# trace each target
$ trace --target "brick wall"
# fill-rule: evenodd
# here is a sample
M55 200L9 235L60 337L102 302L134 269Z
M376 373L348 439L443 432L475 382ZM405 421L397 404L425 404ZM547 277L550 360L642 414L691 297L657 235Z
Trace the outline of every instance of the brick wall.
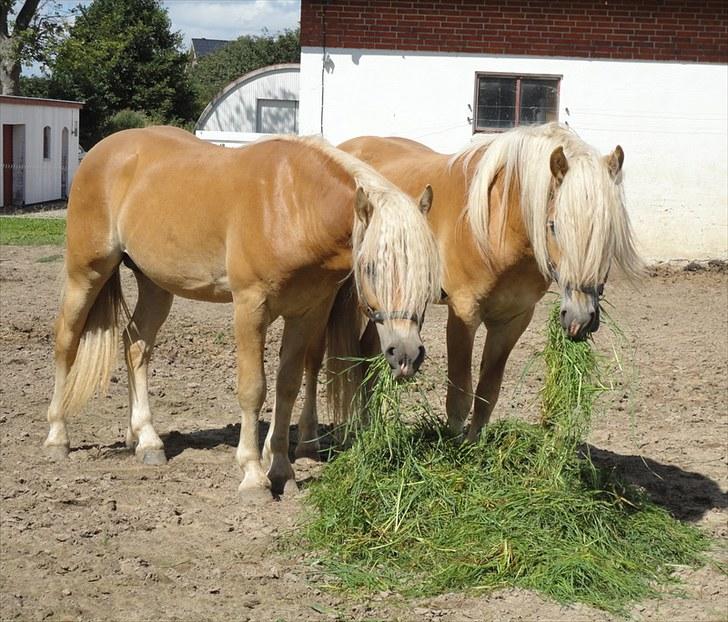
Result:
M728 62L728 3L724 0L646 0L642 2L627 0L452 0L448 1L362 0L301 0L301 42L303 46L321 47L324 43L329 48L359 48L363 49L570 57L634 60L701 62Z

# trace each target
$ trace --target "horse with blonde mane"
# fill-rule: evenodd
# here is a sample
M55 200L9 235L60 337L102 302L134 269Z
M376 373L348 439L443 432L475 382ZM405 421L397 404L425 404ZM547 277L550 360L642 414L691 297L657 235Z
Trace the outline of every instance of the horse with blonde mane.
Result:
M290 413L301 383L305 352L311 340L320 341L329 323L331 353L347 354L342 344L356 342L358 328L333 310L334 302L346 310L360 303L385 319L379 335L396 375L413 375L424 357L418 322L428 302L440 295L440 264L435 241L423 215L430 207L432 192L427 188L419 205L366 164L318 139L274 138L235 151L204 143L181 130L161 127L119 132L102 141L87 154L77 172L69 199L64 293L55 331L55 387L48 411L49 431L44 447L54 458L66 457L70 447L65 418L79 411L95 390L108 382L118 347L117 317L124 306L118 270L122 261L134 271L138 286L138 302L122 335L129 380L130 416L126 440L140 461L153 465L166 462L163 443L154 428L148 399L147 371L156 335L169 313L174 295L205 301L233 303L241 429L236 458L245 474L239 489L245 497L268 496L296 487L288 454ZM284 320L274 411L262 457L258 445L258 420L266 390L263 355L267 327L280 315ZM351 277L356 288L340 286Z
M397 138L360 137L343 143L340 148L369 163L410 195L425 182L432 185L437 201L427 218L439 244L444 271L443 285L448 306L447 339L448 364L447 415L452 432L461 434L475 397L473 417L466 438L474 442L489 419L498 398L505 366L510 352L530 322L536 304L555 280L561 295L561 325L571 339L582 339L599 328L599 301L612 263L618 265L628 277L636 277L642 270L625 207L621 172L624 155L620 146L604 157L567 127L555 123L541 126L521 127L504 133L479 136L471 145L454 155L440 154L414 141ZM475 333L482 323L488 329L477 386L473 395L471 361ZM307 406L303 413L312 416Z

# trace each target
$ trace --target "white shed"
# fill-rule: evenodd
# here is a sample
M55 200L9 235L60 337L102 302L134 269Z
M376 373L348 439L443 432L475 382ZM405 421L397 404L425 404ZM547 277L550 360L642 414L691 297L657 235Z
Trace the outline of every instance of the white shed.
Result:
M240 146L252 142L265 135L276 134L298 134L299 77L300 65L291 63L267 66L244 75L230 83L210 102L201 115L195 127L195 134L202 139L226 146Z
M2 155L2 175L0 179L0 206L25 205L61 199L67 197L78 163L79 112L82 106L81 102L1 95L0 100L0 151Z

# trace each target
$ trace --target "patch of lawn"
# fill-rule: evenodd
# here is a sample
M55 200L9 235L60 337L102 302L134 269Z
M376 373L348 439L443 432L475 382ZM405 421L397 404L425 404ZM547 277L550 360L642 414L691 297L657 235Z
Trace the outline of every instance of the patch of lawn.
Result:
M5 245L27 246L56 245L60 246L64 245L66 223L65 219L58 218L1 217L0 222L0 244Z

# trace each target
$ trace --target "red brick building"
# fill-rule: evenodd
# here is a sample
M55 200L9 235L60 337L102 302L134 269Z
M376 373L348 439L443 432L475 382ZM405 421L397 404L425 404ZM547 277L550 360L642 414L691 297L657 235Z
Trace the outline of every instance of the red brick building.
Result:
M728 84L728 3L717 0L655 0L639 3L623 0L421 1L397 0L301 0L301 133L321 132L335 143L361 134L398 135L418 140L444 152L460 149L476 131L500 131L519 124L557 120L576 129L584 139L606 152L619 142L628 154L625 166L629 202L647 254L656 258L728 256L728 202L726 197Z

